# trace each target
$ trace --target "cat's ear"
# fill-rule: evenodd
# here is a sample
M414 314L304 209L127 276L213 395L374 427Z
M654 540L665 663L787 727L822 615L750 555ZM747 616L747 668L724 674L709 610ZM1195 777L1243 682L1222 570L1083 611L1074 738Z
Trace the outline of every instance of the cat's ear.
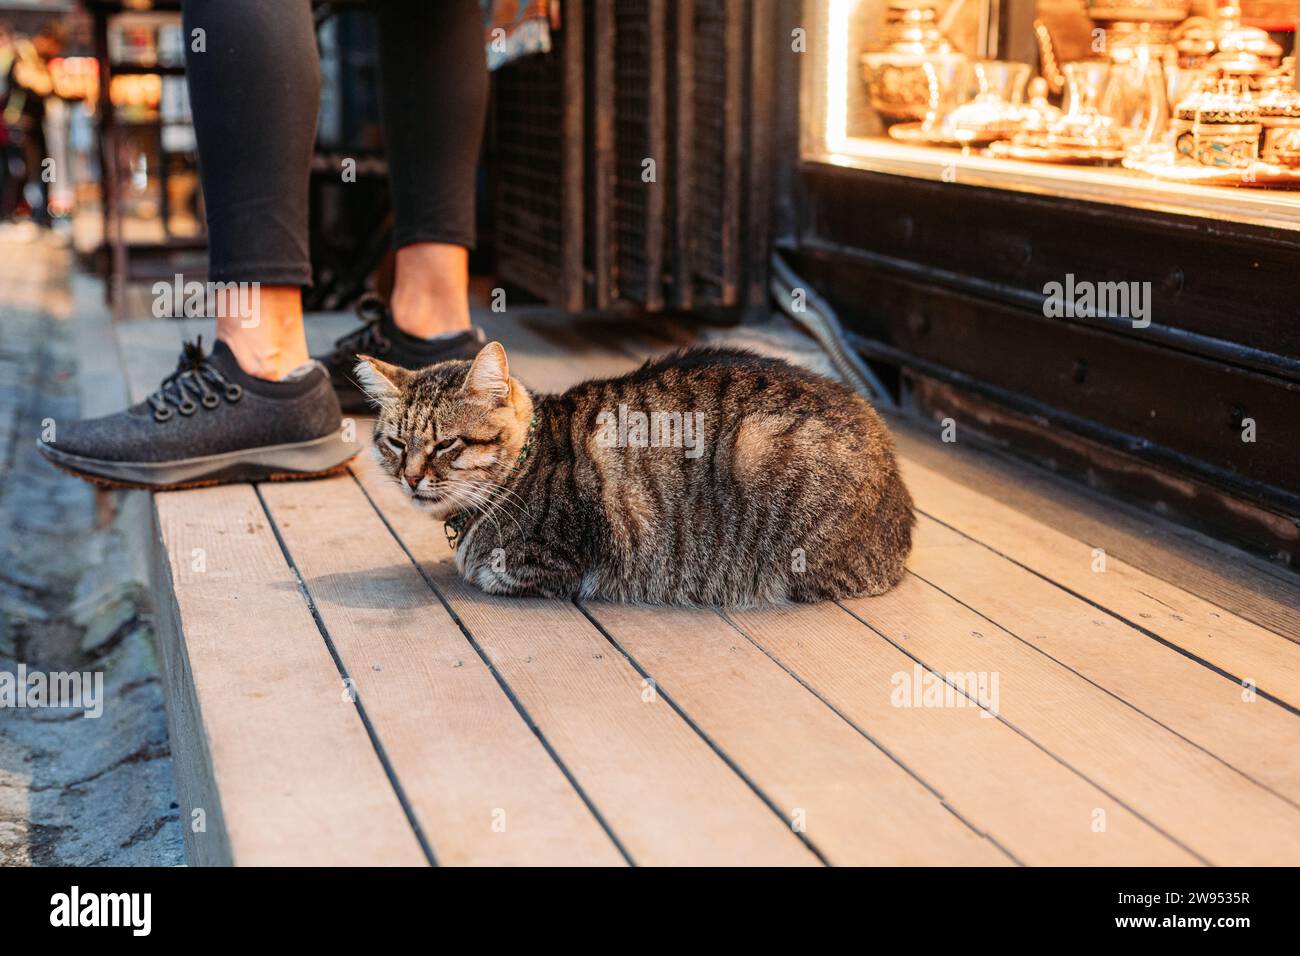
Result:
M466 377L464 391L467 396L485 399L498 403L504 403L510 393L510 376L505 350L499 342L493 341L484 346L473 361Z
M357 382L374 402L381 405L395 401L399 397L400 390L412 374L407 370L365 355L359 355L354 371Z

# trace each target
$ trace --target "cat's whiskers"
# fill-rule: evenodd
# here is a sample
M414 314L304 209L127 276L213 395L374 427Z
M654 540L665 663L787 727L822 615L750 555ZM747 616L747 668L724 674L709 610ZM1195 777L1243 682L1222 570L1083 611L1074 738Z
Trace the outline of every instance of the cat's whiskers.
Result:
M531 517L531 511L526 501L516 492L511 489L497 483L485 480L459 479L475 487L500 496L506 501L519 508L526 517Z
M471 489L488 500L488 507L498 507L515 522L516 526L522 531L521 518L526 522L530 522L532 517L529 507L507 489L490 482L474 482Z
M476 505L483 515L492 521L494 527L500 528L493 513L499 505L500 512L514 522L521 535L524 531L518 519L508 509L510 502L503 498L495 498L485 490L471 485L469 481L461 479L449 479L448 483L454 486L450 494L461 496Z
M500 531L500 525L496 515L494 515L489 507L486 507L484 502L477 498L462 490L465 498L469 499L479 517L488 520L499 535Z
M493 521L494 526L498 526L495 511L511 519L522 534L523 529L518 520L506 507L507 502L499 499L494 499L487 493L479 489L465 487L457 490L461 495L474 503L485 517Z
M522 534L522 525L509 509L515 507L527 512L520 503L510 500L504 495L495 499L480 485L502 493L510 491L490 482L451 478L435 482L430 490L439 496L437 501L419 497L402 475L390 474L389 478L401 489L416 507L423 511L427 511L438 505L450 506L452 510L473 509L491 520L494 527L499 527L496 517L491 513L494 505L500 507L502 513L510 517Z

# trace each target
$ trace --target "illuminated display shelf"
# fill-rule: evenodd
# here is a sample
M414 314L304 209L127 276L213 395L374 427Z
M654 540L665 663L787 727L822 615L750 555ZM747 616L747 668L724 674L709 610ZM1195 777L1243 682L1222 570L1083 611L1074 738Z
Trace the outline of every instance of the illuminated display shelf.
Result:
M804 160L888 174L1067 198L1300 231L1300 192L1250 187L1204 186L1158 180L1120 167L1091 167L1032 163L992 157L945 148L917 146L876 137L844 137L837 149L805 150Z
M897 142L884 135L867 100L857 62L873 20L863 12L876 6L863 0L826 0L803 5L809 35L822 41L810 43L801 100L801 156L804 161L897 176L1006 190L1300 232L1300 191L1281 188L1216 186L1162 180L1117 166L1054 165L997 158L970 151Z

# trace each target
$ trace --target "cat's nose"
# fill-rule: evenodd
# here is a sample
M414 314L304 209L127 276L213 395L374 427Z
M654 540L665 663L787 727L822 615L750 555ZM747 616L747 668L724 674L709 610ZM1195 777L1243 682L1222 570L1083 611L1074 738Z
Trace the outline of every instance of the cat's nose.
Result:
M408 485L411 489L415 489L419 484L423 477L419 475L405 475L405 479Z

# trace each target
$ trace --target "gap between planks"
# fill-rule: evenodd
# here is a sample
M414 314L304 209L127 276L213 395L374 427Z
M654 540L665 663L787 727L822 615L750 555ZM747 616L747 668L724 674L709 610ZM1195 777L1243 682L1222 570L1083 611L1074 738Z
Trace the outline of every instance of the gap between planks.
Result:
M194 736L175 741L178 760L201 770L177 776L186 784L182 817L192 823L198 810L214 830L187 828L187 844L198 861L252 865L422 864L427 861L355 708L343 691L341 681L251 485L232 485L198 492L172 492L155 495L160 532L175 606L182 629L162 649L170 678L168 710L182 709ZM181 706L192 692L192 707Z
M1048 581L925 515L919 521L909 571L1050 659L1066 667L1300 808L1300 718L1276 703L1245 691L1239 684L1181 654L1176 653L1121 620L1079 600Z
M982 845L983 830L967 821L917 776L842 719L745 640L717 614L708 610L647 608L590 601L581 606L651 685L648 692L668 699L761 790L784 819L799 826L828 862L845 865L978 863L986 865L1021 862L995 842Z
M1127 623L1154 640L1252 688L1294 710L1300 705L1300 645L1112 556L1098 553L1093 547L909 459L902 460L904 477L916 500L919 511L1091 605Z
M998 486L1000 501L1033 518L1087 542L1184 590L1197 590L1214 603L1295 642L1300 642L1300 575L1120 500L1069 480L1057 474L1010 459L1005 453L986 447L968 447L959 442L944 444L915 423L891 420L899 455L935 469L971 488Z
M643 699L643 679L572 603L558 601L499 598L483 594L460 580L451 562L451 552L435 523L410 507L392 482L379 475L370 462L355 465L357 479L406 550L489 659L637 864L814 864L820 862L796 834L672 708Z
M490 670L435 596L350 475L318 482L261 486L263 498L349 676L438 862L461 865L619 864L623 856L498 684Z
M999 682L999 718L1083 774L1204 859L1215 864L1260 865L1300 862L1300 810L1106 691L1024 643L910 572L899 586L884 596L841 601L843 607L909 656L937 674L996 674Z

